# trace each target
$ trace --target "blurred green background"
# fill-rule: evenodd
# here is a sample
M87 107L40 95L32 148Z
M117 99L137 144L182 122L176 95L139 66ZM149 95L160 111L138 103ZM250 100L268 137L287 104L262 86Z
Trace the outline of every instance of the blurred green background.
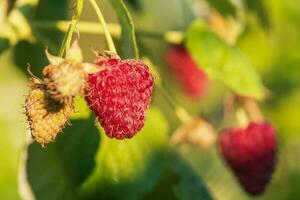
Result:
M265 194L256 199L283 200L300 200L300 60L300 6L298 0L240 0L234 1L194 0L129 0L125 2L131 13L137 30L144 30L150 32L163 32L172 30L185 31L193 19L200 18L207 20L212 12L216 12L220 19L230 23L229 28L222 30L228 37L229 42L240 49L243 54L255 68L262 78L263 82L270 92L270 97L260 104L264 114L277 130L279 143L278 164L271 183ZM28 91L29 76L26 71L27 63L32 66L32 70L37 76L41 76L41 72L44 66L48 64L44 54L44 49L47 45L53 54L57 54L64 33L54 29L40 29L30 25L37 21L69 19L72 14L71 9L74 1L58 0L19 0L16 5L23 5L17 9L26 16L28 21L27 26L20 25L17 29L11 44L7 46L7 34L12 37L11 31L1 18L0 33L0 165L0 199L7 200L21 199L20 193L24 193L24 184L20 189L19 185L25 146L28 135L23 109L25 96ZM149 57L157 68L164 83L174 98L192 114L202 116L210 120L219 129L225 126L221 123L224 94L223 90L224 86L217 82L213 82L211 90L206 98L198 102L192 101L185 96L165 65L164 54L170 45L161 38L149 37L137 34L138 44L143 56ZM217 147L204 151L191 147L179 152L205 184L212 197L219 200L248 199L254 199L242 191L232 174L219 156ZM167 138L178 126L179 122L169 108L165 107L159 94L155 94L152 113L149 118L150 122L145 132L155 132L152 139L145 138L151 145L143 150L139 149L141 144L133 146L131 150L136 163L143 162L138 167L149 164L154 171L141 170L141 174L149 173L151 177L165 172L157 172L154 167L162 158L156 156L157 152L163 151ZM68 145L64 145L59 137L58 145L47 146L45 156L37 145L30 147L34 158L42 159L32 161L33 168L26 173L30 176L53 177L64 179L53 170L47 175L46 164L53 148L64 149ZM80 43L84 56L84 61L92 62L95 58L89 48L104 50L106 46L103 35L80 33ZM167 198L174 198L162 192L164 185L156 185L159 178L148 180L146 176L142 178L138 177L132 180L141 181L145 186L147 193L142 199ZM108 1L99 1L107 21L117 23L117 17ZM134 194L140 192L133 190L141 182L131 182L128 187L119 186L103 186L99 193L105 193L105 187L121 193L132 189ZM96 21L96 16L86 0L81 21ZM90 151L82 153L83 158L90 157L92 161L97 148L97 144L87 142L83 142ZM60 195L46 198L39 192L36 199L64 199ZM107 138L101 133L101 145L103 149L107 148ZM91 168L78 178L78 184L87 177L91 170ZM46 196L52 192L51 185L45 181L38 184L49 184L48 191L43 191ZM100 137L96 134L90 135L97 143ZM16 24L23 24L20 17L16 16ZM156 153L150 153L152 146L157 147ZM147 160L155 156L154 165ZM79 151L83 148L81 144L76 144ZM89 166L93 166L95 162L87 162ZM122 146L115 144L109 145L116 145L122 151ZM130 157L124 163L131 163ZM72 199L72 196L63 196L67 199ZM99 172L103 169L103 165L114 165L104 163ZM38 186L34 192L41 190ZM36 179L28 177L32 182ZM89 180L89 184L93 184L93 180ZM73 190L65 186L65 190ZM154 107L161 108L159 112ZM85 129L92 133L92 129ZM5 2L1 0L0 6ZM111 197L103 195L106 199ZM31 31L27 32L26 26ZM101 159L106 159L100 154ZM132 164L128 168L136 166ZM162 187L160 191L156 189Z

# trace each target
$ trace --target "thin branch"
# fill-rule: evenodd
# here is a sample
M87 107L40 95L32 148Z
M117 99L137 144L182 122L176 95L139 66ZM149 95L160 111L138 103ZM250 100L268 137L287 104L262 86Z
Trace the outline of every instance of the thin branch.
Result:
M184 35L182 32L178 31L156 32L151 32L144 30L137 30L136 28L136 35L139 37L146 37L155 39L164 40L169 43L172 44L179 44L182 42ZM32 21L31 24L33 28L38 29L56 29L63 32L67 32L69 23L68 21ZM104 28L98 23L96 22L91 22L81 21L77 23L76 28L80 33L95 34L105 34ZM120 37L121 33L121 28L119 24L109 23L107 23L107 28L109 32L113 37L118 38Z

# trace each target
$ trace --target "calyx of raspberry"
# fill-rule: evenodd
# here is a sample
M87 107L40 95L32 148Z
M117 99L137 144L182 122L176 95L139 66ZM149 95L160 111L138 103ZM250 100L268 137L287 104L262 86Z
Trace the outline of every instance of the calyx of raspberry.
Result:
M120 139L129 138L133 137L144 125L146 110L150 103L153 89L154 79L147 66L141 61L132 59L126 60L122 60L116 55L104 53L99 55L97 58L96 63L101 69L101 71L89 74L88 79L88 83L86 89L86 99L91 110L93 110L104 129L108 137Z

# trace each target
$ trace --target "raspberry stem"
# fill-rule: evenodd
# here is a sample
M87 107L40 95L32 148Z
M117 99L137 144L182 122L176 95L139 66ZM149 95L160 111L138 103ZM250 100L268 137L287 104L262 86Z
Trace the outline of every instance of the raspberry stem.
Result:
M167 90L164 89L162 85L157 86L157 88L160 92L164 98L174 110L175 113L178 119L184 124L185 124L191 121L193 117L181 106L178 105L178 104Z
M177 116L180 120L182 122L185 124L191 121L192 119L192 118L186 110L182 107L177 106L175 111Z
M252 120L256 122L263 122L264 120L263 114L261 112L257 103L254 99L249 98L245 98L242 100L245 108L249 114Z
M102 25L104 34L108 45L109 50L117 54L116 48L115 48L113 40L106 23L103 15L100 9L95 0L89 0L90 3L95 11L97 15L101 25Z
M248 116L247 115L244 109L242 108L238 108L235 114L236 116L237 121L239 126L242 128L244 128L248 126L249 122Z
M72 18L71 22L70 22L66 33L63 40L62 44L60 48L59 55L59 57L63 57L65 51L69 51L71 44L71 42L73 34L76 29L76 25L78 22L80 18L81 13L83 8L83 0L78 0L76 3L75 7L74 5L75 12L74 16Z

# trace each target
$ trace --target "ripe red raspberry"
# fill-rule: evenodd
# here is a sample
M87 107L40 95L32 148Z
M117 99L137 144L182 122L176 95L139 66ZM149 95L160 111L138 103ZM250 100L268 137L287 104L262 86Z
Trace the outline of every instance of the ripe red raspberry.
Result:
M243 129L235 128L237 129L229 129L224 131L220 138L220 148L223 155L228 164L234 172L245 191L252 195L258 195L264 192L266 187L270 181L273 173L276 160L277 145L275 132L269 123L263 122L265 123L250 123L247 128Z
M184 47L180 46L175 46L168 50L168 51L166 55L166 61L169 67L174 74L177 79L185 92L190 97L198 99L204 96L208 90L209 82L208 78L204 71L198 68L196 63L195 62Z
M86 91L86 99L90 108L94 111L99 121L105 130L106 133L109 137L118 139L131 138L144 126L145 114L151 100L154 80L147 66L141 61L130 59L132 60L122 60L116 57L108 58L103 57L98 60L97 65L104 69L103 70L89 75L88 80L88 85Z

